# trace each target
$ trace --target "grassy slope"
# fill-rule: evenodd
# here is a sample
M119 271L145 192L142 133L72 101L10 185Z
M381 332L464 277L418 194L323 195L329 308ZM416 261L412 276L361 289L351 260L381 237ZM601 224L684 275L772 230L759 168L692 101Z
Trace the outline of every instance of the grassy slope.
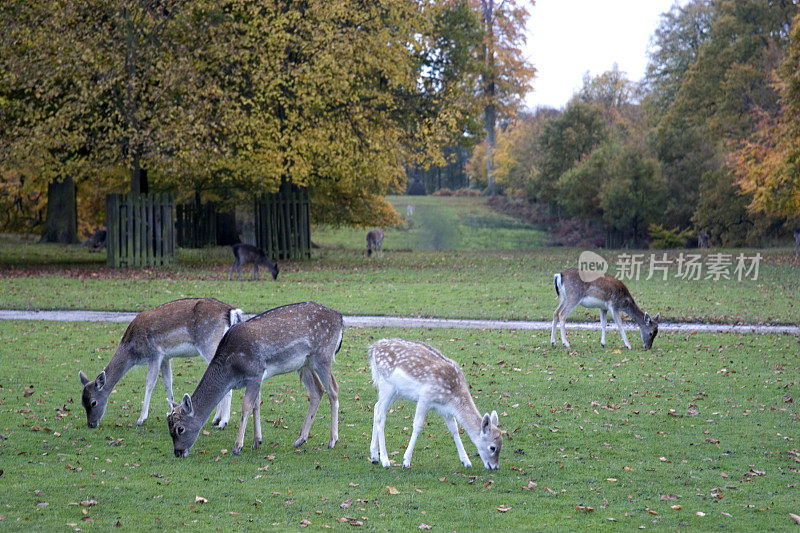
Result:
M574 351L548 348L547 332L348 329L334 369L340 385L340 442L334 450L325 449L329 416L325 398L308 443L298 451L291 448L308 404L296 375L275 377L263 385L264 444L259 452L246 448L237 459L229 455L238 423L221 432L208 428L186 460L174 459L166 429L162 385L158 383L146 426L135 428L144 386L145 369L135 368L118 384L100 430L86 429L77 370L94 374L108 361L124 329L122 324L11 322L2 324L3 356L0 360L0 458L3 489L0 518L3 528L62 529L65 525L106 530L118 524L124 529L197 527L229 530L243 527L286 530L308 520L314 528L360 522L370 530L409 530L427 524L443 530L575 530L617 525L672 530L785 530L792 526L788 513L797 513L798 454L798 412L794 400L798 376L797 338L776 336L662 335L651 352L616 350L619 338L612 332L610 349L600 349L596 332L571 332ZM374 392L366 365L366 345L380 337L397 335L430 342L461 363L481 412L496 408L507 433L499 471L462 468L443 420L431 412L409 469L375 467L368 458ZM414 404L397 403L387 422L387 446L398 462L410 435ZM205 366L199 358L174 361L176 396L194 388ZM234 411L241 407L241 390L234 396ZM475 448L464 435L467 452L476 457Z

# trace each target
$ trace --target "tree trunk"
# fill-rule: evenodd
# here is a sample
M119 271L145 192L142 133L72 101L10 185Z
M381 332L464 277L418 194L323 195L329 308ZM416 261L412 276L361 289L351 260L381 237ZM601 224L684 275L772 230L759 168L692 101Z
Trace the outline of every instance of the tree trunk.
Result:
M77 226L76 186L70 175L59 180L55 180L48 185L48 199L45 222L41 237L40 242L47 242L69 244L78 243Z
M137 164L131 172L131 193L137 194L142 193L147 194L149 191L147 173L146 169L142 168Z

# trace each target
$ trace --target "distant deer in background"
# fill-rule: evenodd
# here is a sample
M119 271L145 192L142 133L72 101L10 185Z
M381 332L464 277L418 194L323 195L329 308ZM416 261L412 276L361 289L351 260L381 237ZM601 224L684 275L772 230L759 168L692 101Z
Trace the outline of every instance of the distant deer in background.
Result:
M658 331L658 321L660 313L652 318L638 307L626 286L616 278L605 274L595 277L598 273L586 272L584 277L590 275L596 278L586 282L581 276L582 272L575 267L554 275L554 285L560 301L554 313L551 334L551 345L555 346L556 327L560 327L562 343L566 348L570 347L565 335L565 320L578 304L588 308L599 308L601 317L601 345L605 348L607 315L607 311L610 311L626 347L632 349L621 322L620 312L625 312L638 324L645 351L650 349Z
M83 387L82 403L87 415L87 424L91 429L98 426L105 412L110 394L119 380L135 365L148 365L143 406L137 425L141 426L148 417L150 400L160 370L168 398L173 400L171 358L201 355L207 362L211 361L222 337L231 326L243 320L242 310L213 298L187 298L169 302L150 310L139 313L128 326L117 349L107 365L94 380L89 380L82 370L78 374ZM213 423L221 429L227 425L230 416L231 394L220 398Z
M796 227L798 228L795 228L793 234L795 242L795 258L799 257L798 256L798 251L800 248L800 227Z
M367 255L371 256L372 252L376 250L378 251L379 257L382 257L382 246L385 234L384 230L377 228L378 229L373 229L368 232L366 237Z
M701 230L697 236L698 248L709 248L709 234L705 231Z
M235 257L230 273L229 280L233 280L233 273L235 269L238 273L238 280L242 281L241 272L241 267L248 262L254 264L253 280L260 279L258 269L258 265L262 265L267 267L271 273L274 281L277 278L279 271L278 265L273 263L265 254L262 250L253 245L242 243L237 243L232 246L233 253Z
M482 416L476 407L460 366L437 350L423 343L397 338L380 340L369 346L368 353L373 383L378 390L378 400L374 407L374 417L370 453L371 461L384 467L390 466L385 440L386 415L396 399L401 398L417 402L414 418L412 435L403 457L403 467L408 469L417 438L424 425L427 412L432 408L442 415L455 442L460 460L465 467L472 466L459 435L458 424L462 425L476 447L486 469L497 469L499 465L499 456L502 445L502 434L498 427L498 416L495 410Z

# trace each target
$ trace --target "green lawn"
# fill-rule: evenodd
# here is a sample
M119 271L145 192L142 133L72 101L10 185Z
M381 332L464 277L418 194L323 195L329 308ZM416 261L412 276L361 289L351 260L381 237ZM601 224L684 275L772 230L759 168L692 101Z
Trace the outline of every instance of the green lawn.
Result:
M350 315L361 314L533 320L551 320L557 300L552 281L553 273L577 264L580 249L546 248L525 251L499 250L477 253L465 251L386 251L383 259L369 258L360 250L319 250L311 260L282 262L277 283L266 276L259 283L228 281L230 250L223 247L181 252L190 259L171 269L108 269L103 266L59 266L35 264L29 268L0 265L0 307L15 309L80 309L140 311L180 297L213 296L255 313L280 305L312 299ZM660 311L665 320L795 324L799 313L797 301L800 276L786 249L724 251L733 255L761 253L762 259L757 279L687 280L675 277L676 268L672 268L666 281L657 276L626 282L639 305L653 316ZM598 311L579 308L571 315L570 320L597 320Z
M135 428L143 394L145 370L137 366L118 384L100 429L88 430L80 401L79 368L94 376L112 356L125 324L5 321L0 326L0 485L0 523L3 529L130 529L297 529L308 520L311 528L366 528L372 530L415 530L425 524L442 531L615 529L785 531L793 526L789 513L796 513L800 463L796 438L800 431L797 406L798 340L790 336L661 334L652 352L619 350L619 336L611 332L609 349L601 349L595 332L571 331L572 351L549 347L549 332L421 329L348 329L334 367L340 387L340 441L334 450L326 449L329 417L325 398L308 442L299 450L291 449L307 407L305 392L295 375L275 377L264 384L262 412L264 443L259 451L251 451L252 431L248 431L242 456L230 457L237 423L222 431L206 428L187 459L174 459L164 417L163 385L158 383L146 426ZM376 398L366 363L366 346L383 336L401 336L430 343L461 363L480 411L497 410L506 436L499 471L463 468L442 418L430 412L408 471L396 465L387 470L369 463L372 406ZM387 447L399 463L412 426L413 404L397 403L387 422ZM176 396L193 390L206 365L199 358L174 361ZM468 453L479 463L474 446L463 436ZM240 411L241 393L234 394L234 411Z

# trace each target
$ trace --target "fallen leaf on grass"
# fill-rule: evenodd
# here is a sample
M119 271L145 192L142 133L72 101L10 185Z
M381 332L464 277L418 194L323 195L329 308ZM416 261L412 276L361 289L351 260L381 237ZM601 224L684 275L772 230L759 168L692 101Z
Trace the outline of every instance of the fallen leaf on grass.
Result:
M352 498L349 498L341 503L340 506L340 507L345 509L350 508L350 507L352 503Z
M705 512L699 511L695 513L697 514L695 515L702 517L706 516Z
M594 512L594 508L589 506L579 505L574 508L578 511L582 511L589 512L589 513Z
M537 485L534 481L530 480L529 479L529 483L525 486L522 487L522 490L531 490L537 487Z
M432 529L432 526L424 523L422 523L417 527L421 530L428 530Z
M497 511L502 512L506 512L512 509L512 507L507 506L503 504L499 507L497 507Z
M84 500L80 502L80 506L81 505L86 507L96 505L99 503L94 499L90 499L88 500Z
M789 513L790 518L798 525L800 525L800 516L796 515L798 514Z
M205 498L200 496L196 495L195 499L195 503L201 503L203 504L208 503L208 499Z
M680 505L672 505L671 508L673 510L681 510L682 508L682 506Z
M392 486L387 486L387 493L389 494L396 495L400 493L398 489L396 487Z
M310 520L304 519L300 521L299 526L304 528L310 526L311 524Z

